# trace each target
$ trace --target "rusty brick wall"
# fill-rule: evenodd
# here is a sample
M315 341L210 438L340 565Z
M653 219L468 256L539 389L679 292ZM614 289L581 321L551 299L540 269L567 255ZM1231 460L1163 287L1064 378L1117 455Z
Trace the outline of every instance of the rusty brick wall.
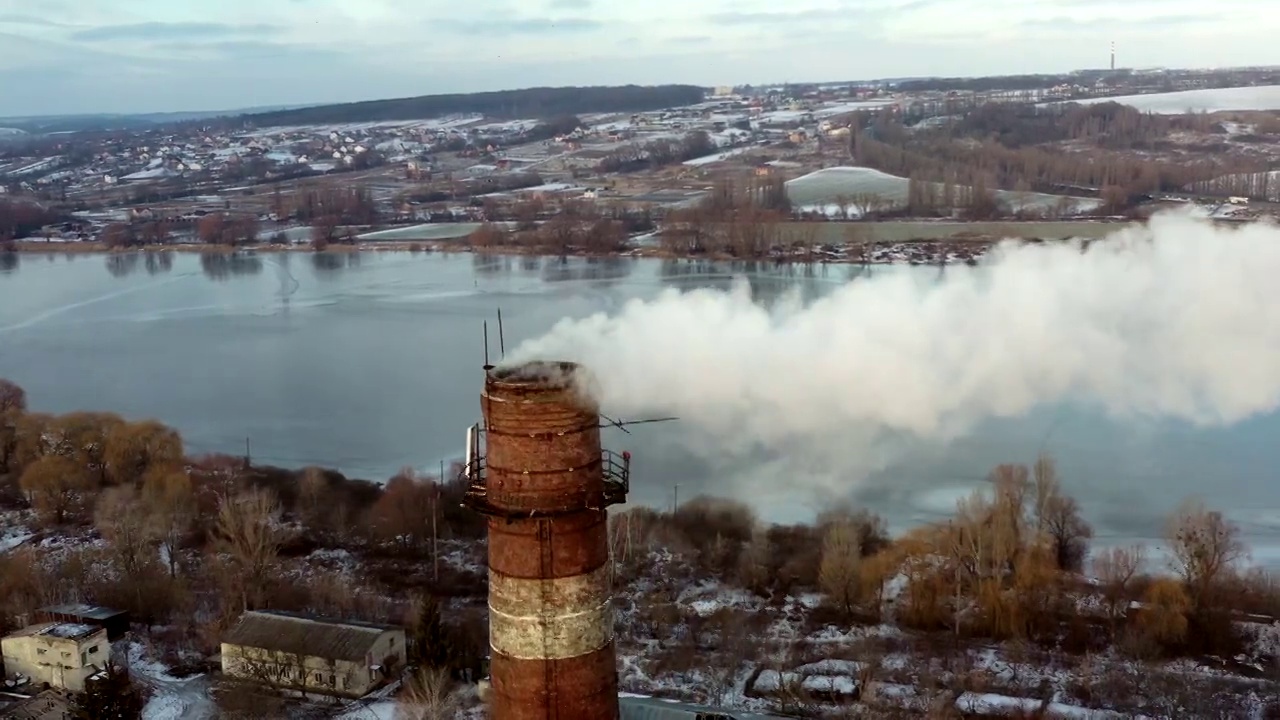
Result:
M514 372L490 371L482 400L486 431L486 493L492 506L511 511L556 511L555 517L527 518L489 517L491 681L490 717L494 720L615 720L618 716L617 681L608 571L607 514L602 508L603 485L598 409L576 391L574 379L583 370L567 363L521 368Z

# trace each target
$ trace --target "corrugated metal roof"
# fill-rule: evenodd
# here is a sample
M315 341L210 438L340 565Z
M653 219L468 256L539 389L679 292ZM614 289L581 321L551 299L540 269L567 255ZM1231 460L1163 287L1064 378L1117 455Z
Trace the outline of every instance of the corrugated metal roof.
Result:
M106 607L72 603L74 604L57 605L40 608L38 612L72 616L101 621L107 620L127 614L125 612Z
M724 718L732 720L784 720L783 716L756 713L729 709L693 705L649 697L619 697L621 720L700 720L700 716L717 720Z
M241 616L240 620L223 636L222 643L333 660L362 661L381 635L402 628L360 622L330 621L282 612L250 611ZM380 662L383 658L374 658L374 662Z

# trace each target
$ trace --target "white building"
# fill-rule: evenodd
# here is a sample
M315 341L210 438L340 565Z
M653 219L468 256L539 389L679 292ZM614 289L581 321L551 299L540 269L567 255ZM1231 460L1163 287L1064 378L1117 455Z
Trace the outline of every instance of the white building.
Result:
M95 626L72 623L40 623L16 632L0 640L0 653L3 657L6 675L25 675L35 683L46 683L53 687L79 692L84 692L86 679L104 669L110 656L110 648L106 630Z
M251 611L243 614L238 622L224 636L221 644L222 670L226 675L285 689L360 698L395 677L406 660L406 637L403 628L350 621L331 621L277 611Z

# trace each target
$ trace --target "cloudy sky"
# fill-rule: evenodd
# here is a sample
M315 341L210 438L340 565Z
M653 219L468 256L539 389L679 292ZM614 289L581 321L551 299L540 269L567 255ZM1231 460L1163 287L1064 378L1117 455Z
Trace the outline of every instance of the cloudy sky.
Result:
M1278 63L1273 40L1280 24L1271 0L882 0L364 0L0 0L0 116L92 112L196 111L548 85L686 82L706 85L763 82L1054 71L1105 66L1110 40L1118 44L1121 65L1196 67Z

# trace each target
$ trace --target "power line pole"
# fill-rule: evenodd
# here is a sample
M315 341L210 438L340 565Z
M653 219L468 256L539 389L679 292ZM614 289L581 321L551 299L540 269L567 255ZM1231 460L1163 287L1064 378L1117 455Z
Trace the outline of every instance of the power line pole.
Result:
M436 484L432 505L432 544L433 566L433 581L439 583L438 527L437 518L442 485L444 481L444 461L441 459L439 480Z

